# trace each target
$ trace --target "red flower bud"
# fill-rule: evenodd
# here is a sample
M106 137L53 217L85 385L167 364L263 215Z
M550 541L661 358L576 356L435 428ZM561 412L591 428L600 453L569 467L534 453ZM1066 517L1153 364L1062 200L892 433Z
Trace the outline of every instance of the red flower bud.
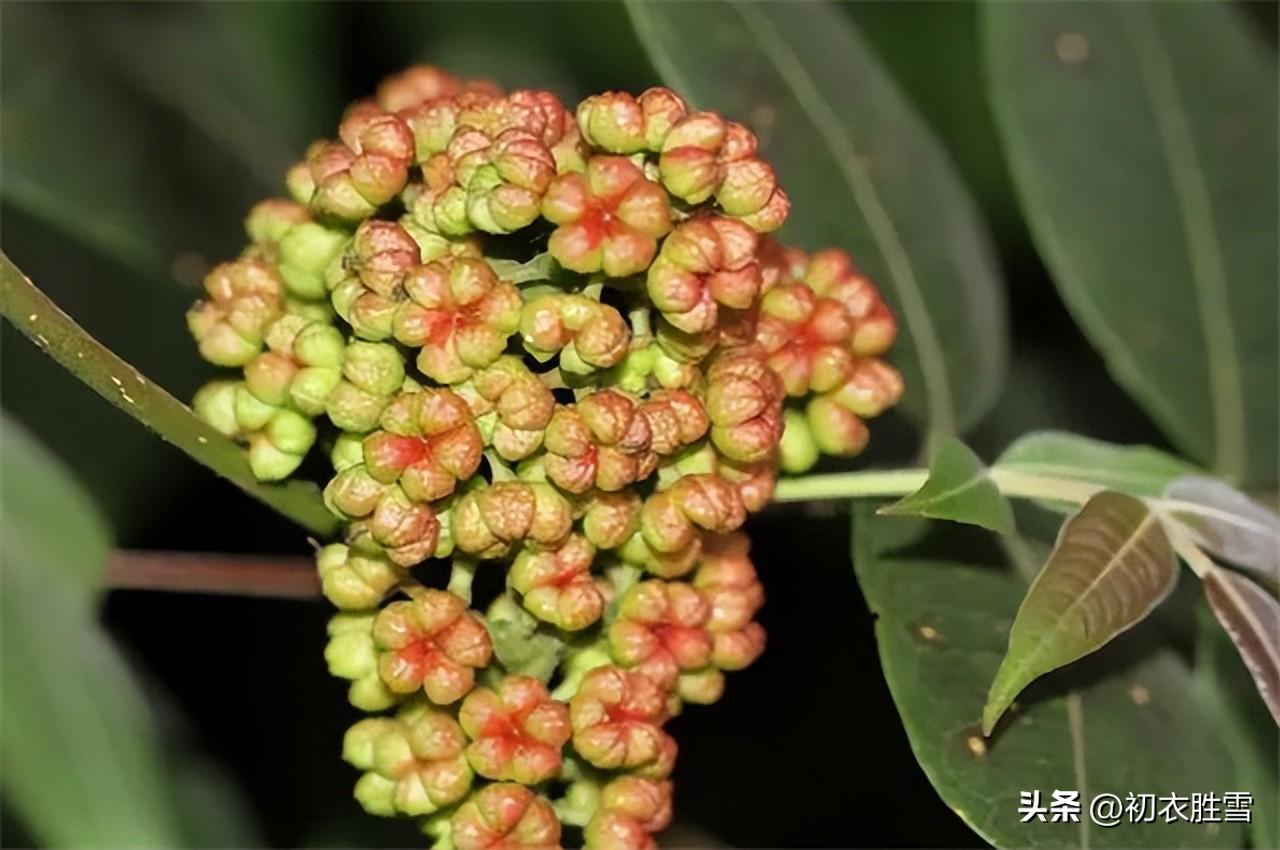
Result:
M518 329L523 303L515 286L498 278L489 265L480 259L450 257L414 268L405 282L404 291L409 300L398 307L394 317L394 335L400 343L422 349L417 358L418 368L429 377L441 383L451 384L467 379L474 371L494 363L505 349L508 337Z
M670 774L676 757L676 742L660 728L667 718L668 695L646 675L612 666L598 667L587 673L570 705L574 749L587 761L599 768L610 770L628 770L649 778L663 778Z
M761 272L755 257L757 235L749 228L724 216L702 216L679 225L663 243L660 253L648 271L647 289L653 303L676 330L694 334L710 330L718 323L718 305L740 310L750 308L761 290Z
M585 174L571 173L560 176L550 186L542 202L542 216L559 226L551 236L547 250L566 268L583 273L602 271L613 277L622 277L643 271L651 262L657 249L657 240L671 229L671 212L666 192L657 184L647 179L640 168L629 159L611 156L597 156L588 161Z
M603 614L605 602L604 596L589 573L596 550L587 539L578 535L572 535L557 549L523 549L513 562L509 575L510 585L521 594L524 608L540 619L567 631L580 630L598 621Z
M560 850L561 826L550 803L520 784L497 783L483 787L458 809L450 821L450 836L455 850Z
M675 688L681 673L706 667L711 663L714 641L707 627L712 610L706 598L690 584L649 580L634 585L621 597L617 617L609 628L608 637L611 655L617 664L644 674L666 691Z
M419 502L435 501L451 494L459 481L469 479L478 469L483 453L483 442L466 403L450 390L426 388L418 392L404 393L396 397L382 414L383 429L366 437L364 444L365 465L370 475L383 484L398 483L409 498Z
M781 438L783 425L782 402L784 391L780 378L769 366L762 350L754 346L729 350L717 355L707 370L706 408L712 423L711 438L717 449L734 462L752 463L770 458Z
M504 356L489 367L477 372L467 384L460 385L457 390L467 401L483 432L488 434L488 441L506 461L516 461L526 458L541 446L545 429L550 421L556 406L551 390L515 356Z
M667 828L672 818L672 783L668 780L655 780L625 775L612 780L602 789L599 809L586 828L584 835L586 850L658 850L653 834Z
M560 488L572 493L582 493L594 487L607 492L617 491L648 476L656 466L656 456L650 451L651 435L648 419L640 413L634 400L619 391L606 389L590 394L573 405L559 406L547 427L544 443L547 451L545 465L548 478Z
M463 495L452 510L452 533L455 544L463 551L484 558L500 557L508 552L513 544L525 541L548 547L557 546L566 539L572 526L572 513L568 502L552 486L541 483L517 482L501 482Z
M462 599L446 591L426 589L412 600L391 603L378 614L373 623L373 637L379 652L378 667L381 678L394 693L409 694L421 689L432 703L443 705L453 703L469 692L474 684L474 669L486 666L492 657L492 647L487 630L479 617L469 610Z
M481 688L472 691L462 704L458 719L472 742L467 748L468 761L477 773L489 779L535 785L554 777L561 768L561 750L571 735L568 706L552 699L541 682L531 676L508 676L493 690Z
M560 367L570 372L583 373L602 368L609 368L621 362L628 350L630 331L621 314L614 308L583 295L567 293L541 295L526 303L522 316L520 330L525 346L536 356L548 356L560 351Z
M242 260L218 265L205 276L204 285L209 299L196 303L187 314L188 327L198 343L201 355L208 361L220 366L240 366L248 362L262 350L266 329L283 311L284 304L282 283L267 265L258 262Z

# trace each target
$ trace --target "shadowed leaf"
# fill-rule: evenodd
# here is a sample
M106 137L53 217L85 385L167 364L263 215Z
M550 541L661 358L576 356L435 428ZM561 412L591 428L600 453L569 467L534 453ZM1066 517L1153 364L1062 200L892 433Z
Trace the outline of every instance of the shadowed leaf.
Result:
M1165 502L1161 508L1187 527L1198 544L1211 553L1238 566L1254 571L1273 582L1280 581L1280 516L1221 481L1204 477L1185 477L1172 482L1164 491Z
M885 515L919 516L967 523L1008 535L1015 529L1012 507L992 480L981 460L966 446L956 439L949 439L941 445L930 468L929 477L921 488L898 501L879 509L879 513Z
M1064 300L1117 379L1186 454L1234 482L1274 482L1277 465L1277 310L1277 89L1274 52L1244 24L1239 9L1225 3L1004 3L982 4L991 100L1014 180L1033 235Z
M1004 301L986 229L948 157L846 15L833 5L819 3L631 2L626 4L641 39L663 81L701 108L714 109L751 126L760 136L763 155L775 168L793 203L793 215L779 237L809 250L844 248L885 293L903 327L891 358L904 372L908 389L902 407L909 417L936 434L951 435L973 424L994 403L1005 375L1007 341Z
M1140 497L1154 497L1160 495L1168 483L1178 477L1196 473L1195 467L1169 454L1147 446L1122 446L1061 431L1040 431L1025 435L1011 444L994 463L996 468L1047 477L1089 482Z
M991 686L982 719L983 732L988 735L1017 695L1035 678L1091 653L1143 619L1172 590L1177 578L1177 560L1157 516L1141 501L1119 493L1104 492L1092 497L1077 514L1066 521L1047 563L1031 585L1010 630L1008 650Z
M1123 823L1105 830L1089 823L1086 811L1078 823L1023 823L1018 812L1019 790L1080 789L1085 800L1101 792L1124 796L1137 787L1186 794L1237 788L1221 736L1192 694L1189 669L1152 620L1141 624L1090 657L1032 685L993 737L984 739L977 720L1006 644L1008 630L1030 578L1050 548L1024 536L997 538L1013 555L1011 564L997 549L995 536L966 526L877 517L869 503L855 504L854 563L861 589L873 614L881 665L916 759L948 807L987 842L1002 848L1193 848L1242 846L1241 824ZM1020 517L1024 532L1038 523Z
M496 658L507 673L533 676L546 684L556 670L565 651L565 643L552 635L537 630L538 621L507 596L498 598L488 610L486 620Z
M1280 603L1255 583L1242 575L1223 569L1213 569L1202 577L1206 597L1216 617L1233 641L1252 677L1259 693L1276 722L1280 726Z

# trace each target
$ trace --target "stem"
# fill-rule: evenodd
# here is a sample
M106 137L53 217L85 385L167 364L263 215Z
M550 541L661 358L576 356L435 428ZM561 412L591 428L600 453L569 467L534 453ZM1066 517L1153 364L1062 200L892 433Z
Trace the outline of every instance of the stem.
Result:
M260 501L317 535L327 536L337 528L337 520L325 507L317 487L313 483L263 484L253 476L244 452L237 444L196 417L190 409L93 338L36 287L7 256L0 252L0 313L42 351L103 398L149 428L181 451Z
M779 479L774 496L775 502L902 496L918 490L927 481L928 469L913 468L909 469L828 474ZM990 476L1004 495L1015 498L1051 500L1081 505L1106 487L1095 483L1070 479L1039 476L995 467L989 470Z
M238 555L157 551L117 550L109 556L103 579L105 589L121 589L218 594L297 599L314 599L320 597L320 587L312 559L304 557Z
M1161 513L1160 520L1174 550L1195 574L1203 580L1208 573L1214 569L1216 565L1198 546L1181 522Z
M470 604L471 600L471 591L473 580L478 564L475 560L463 557L458 557L453 560L447 590Z
M903 469L898 470L839 473L780 479L776 486L773 502L812 501L866 497L905 495L920 488L928 478L928 469Z

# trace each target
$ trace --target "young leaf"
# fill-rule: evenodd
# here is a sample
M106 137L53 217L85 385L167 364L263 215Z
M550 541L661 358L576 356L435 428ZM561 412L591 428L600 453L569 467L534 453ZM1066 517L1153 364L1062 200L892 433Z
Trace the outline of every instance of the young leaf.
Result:
M1193 476L1176 479L1165 489L1162 509L1187 527L1198 544L1213 554L1240 567L1252 570L1274 582L1280 581L1280 516L1223 482L1210 478Z
M40 845L54 847L175 847L184 843L155 735L157 724L136 679L97 621L93 588L110 546L105 525L71 474L15 421L4 420L0 506L5 516L0 577L0 645L4 646L0 672L3 712L0 716L0 755L3 759L6 803Z
M1280 603L1248 578L1225 569L1215 568L1202 577L1206 597L1216 617L1233 641L1253 678L1258 691L1276 722L1280 726Z
M1167 453L1142 445L1122 446L1062 431L1041 431L1028 434L1015 441L999 456L994 465L996 469L1047 477L1089 482L1140 497L1155 497L1160 495L1168 483L1179 477L1197 473L1195 467Z
M1117 379L1187 455L1233 481L1267 483L1276 480L1278 403L1277 296L1277 85L1274 54L1231 4L1093 3L988 3L982 5L991 101L1029 225L1064 300Z
M880 508L878 512L885 515L919 516L973 524L1004 534L1011 534L1014 530L1014 519L1011 506L993 481L981 461L966 445L955 439L948 439L939 448L930 469L929 477L920 489L891 504Z
M326 509L315 485L305 481L281 485L262 484L253 476L243 451L236 444L196 417L189 409L91 337L33 284L4 254L0 252L0 314L52 358L113 405L151 429L192 458L282 514L319 535L328 535L337 525L335 517Z
M508 596L500 596L489 608L486 619L496 658L507 673L533 676L544 682L548 682L556 670L566 650L565 643L553 635L538 631L536 620Z
M981 720L984 734L989 735L1014 698L1034 679L1096 650L1143 619L1172 590L1177 578L1177 560L1157 516L1139 499L1113 492L1103 492L1090 499L1078 513L1065 522L1051 555L1026 594L1010 631L1008 649L991 686Z
M730 118L752 124L761 135L765 158L774 166L794 206L785 237L810 251L833 246L846 249L886 295L903 327L892 358L903 369L910 392L902 403L907 415L937 434L952 435L974 423L995 401L1003 380L1007 355L1007 333L1002 289L985 225L942 148L841 9L821 3L651 3L635 1L626 3L639 37L664 81L700 107L719 110Z
M1193 696L1190 671L1178 652L1167 644L1157 622L1142 623L1095 654L1031 686L994 738L984 738L976 721L1005 647L1008 628L1031 577L1050 548L1025 537L998 537L1014 555L1012 565L999 555L995 536L967 526L878 517L866 502L854 505L854 563L860 587L873 614L882 670L916 759L945 803L987 842L1001 849L1243 847L1241 824L1126 822L1101 830L1083 813L1080 823L1023 822L1018 811L1019 791L1041 789L1046 802L1051 789L1078 789L1085 800L1100 792L1124 796L1134 788L1159 788L1161 794L1203 792L1238 787L1220 734Z

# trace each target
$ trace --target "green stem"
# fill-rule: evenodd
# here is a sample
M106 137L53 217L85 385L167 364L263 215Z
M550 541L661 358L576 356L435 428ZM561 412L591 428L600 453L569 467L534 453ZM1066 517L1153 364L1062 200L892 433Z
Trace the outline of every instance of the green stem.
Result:
M778 502L901 496L917 491L928 479L928 470L921 468L829 474L779 479L773 499ZM1082 504L1106 487L1092 482L1033 475L994 467L990 471L990 476L1004 495L1015 498L1036 499Z
M0 252L0 313L45 353L106 400L144 425L192 458L252 496L317 535L328 536L337 528L337 520L325 507L317 487L311 482L293 482L281 485L260 483L253 475L242 447L198 419L190 409L97 341L48 298L4 254Z

